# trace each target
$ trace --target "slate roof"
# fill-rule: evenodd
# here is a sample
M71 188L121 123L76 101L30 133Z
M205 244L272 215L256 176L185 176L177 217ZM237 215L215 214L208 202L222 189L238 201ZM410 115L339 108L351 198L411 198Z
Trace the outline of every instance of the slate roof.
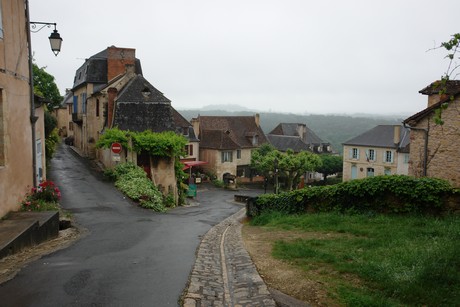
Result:
M204 148L227 149L250 148L258 147L260 145L268 141L260 126L257 126L254 116L199 116L200 130L200 147ZM258 136L258 144L253 146L252 141L254 136Z
M271 145L273 145L277 150L282 151L287 151L285 150L290 149L292 150L296 153L303 151L310 151L309 145L304 142L297 136L286 136L282 135L268 134L266 136Z
M116 103L113 125L122 130L141 131L150 130L154 132L172 131L176 131L176 128L173 117L173 108L171 107L170 100L154 87L141 75L137 75L120 91Z
M350 145L361 146L374 147L391 148L402 149L406 147L410 142L409 129L401 126L400 141L399 145L394 143L394 125L379 125L343 143L343 145Z
M195 134L193 127L179 112L172 107L171 106L173 119L176 128L176 132L179 134L183 134L183 129L188 129L188 136L187 136L189 141L199 141Z
M307 126L303 124L295 123L281 123L273 129L269 134L273 135L296 136L301 138L304 136L300 136L297 129L299 125L304 125L306 128L306 135L304 140L303 141L308 144L316 145L325 144L323 145L327 145L330 143L324 141L319 137Z
M59 108L64 109L68 108L68 104L73 104L73 93L70 91L66 91L66 93L63 98L59 106Z
M74 90L80 86L87 83L101 84L105 85L109 81L107 75L108 70L107 63L107 48L92 56L88 59L86 59L84 64L79 68L77 70L75 74L73 87L72 90ZM135 61L135 72L142 75L142 70L140 60L136 58Z

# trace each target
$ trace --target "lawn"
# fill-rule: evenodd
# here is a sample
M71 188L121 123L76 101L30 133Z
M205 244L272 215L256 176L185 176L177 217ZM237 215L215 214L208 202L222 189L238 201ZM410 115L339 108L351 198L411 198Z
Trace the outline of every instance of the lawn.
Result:
M329 297L339 305L358 306L402 306L406 305L427 306L460 306L460 216L451 216L440 218L422 216L344 215L333 213L294 215L287 215L279 213L265 213L251 220L251 225L258 226L279 231L308 233L311 235L295 239L290 238L278 239L273 243L272 256L292 264L302 271L316 271L315 277L325 287Z

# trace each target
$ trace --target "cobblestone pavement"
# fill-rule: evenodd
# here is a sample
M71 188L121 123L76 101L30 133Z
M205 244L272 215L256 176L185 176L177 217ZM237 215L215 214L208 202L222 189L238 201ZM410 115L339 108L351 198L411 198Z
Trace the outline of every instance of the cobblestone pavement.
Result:
M245 208L211 228L205 235L198 249L196 262L191 273L189 285L184 296L183 307L227 306L225 307L276 306L265 284L259 275L251 259L243 245L241 231L242 225L240 221L245 215Z

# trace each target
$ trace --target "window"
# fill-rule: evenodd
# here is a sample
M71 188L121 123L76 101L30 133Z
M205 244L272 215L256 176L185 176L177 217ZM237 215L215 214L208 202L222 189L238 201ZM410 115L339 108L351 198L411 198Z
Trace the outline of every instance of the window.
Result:
M5 147L4 128L4 123L3 106L4 108L3 99L3 91L0 87L0 166L4 166L5 164Z
M367 177L373 177L374 175L374 168L367 168Z
M69 131L73 131L73 122L69 122Z
M100 115L100 103L99 99L96 99L96 117L99 117Z
M404 155L404 163L407 164L409 163L410 155L406 153Z
M359 158L359 149L357 148L352 148L351 150L350 148L349 157L352 159L354 159L358 160Z
M391 169L389 168L385 168L384 171L384 175L391 175Z
M322 152L322 146L318 146L318 152Z
M253 137L252 144L253 146L257 146L258 144L258 135L254 135Z
M375 150L373 149L369 149L367 152L367 159L368 163L370 161L375 161L376 159Z
M184 136L188 136L189 134L189 127L183 127L182 129L182 133Z
M73 113L78 113L78 96L73 96Z
M224 151L220 154L222 154L222 163L227 162L231 162L233 161L232 156L232 151Z
M237 152L237 159L241 159L241 150L238 149Z
M385 150L384 162L388 163L392 163L393 161L393 152L391 150L387 150L386 152Z
M193 145L191 144L187 144L189 145L185 145L185 148L186 156L192 156L193 154Z
M72 113L72 105L69 104L68 107L68 112L70 116Z

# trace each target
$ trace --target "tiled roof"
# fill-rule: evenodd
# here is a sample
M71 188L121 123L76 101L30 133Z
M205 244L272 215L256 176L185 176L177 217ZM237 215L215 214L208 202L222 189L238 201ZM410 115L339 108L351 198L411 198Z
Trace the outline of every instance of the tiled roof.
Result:
M302 138L304 136L300 136L298 132L298 127L301 126L305 126L306 130L306 135L304 141L305 143L314 145L325 144L330 144L327 142L325 142L313 132L310 128L303 124L295 123L281 123L273 129L269 134L276 135L293 136L297 136Z
M266 136L271 145L273 145L277 150L285 152L289 149L293 150L294 152L309 151L309 145L302 141L300 137L296 136L287 136L281 135L267 134Z
M233 140L231 135L229 131L217 130L201 130L200 137L200 148L209 148L223 150L235 150L241 148L241 146Z
M442 84L439 80L432 83L428 86L419 91L419 93L427 95L438 94L441 89L442 89ZM460 91L460 80L450 80L446 82L446 94L453 95L458 94Z
M254 116L199 116L200 129L200 133L199 137L201 141L200 147L203 145L218 148L217 143L215 147L211 145L213 144L204 138L211 137L216 140L222 139L219 146L238 146L234 148L251 148L258 147L259 145L267 142L265 135L260 127L256 125L255 118ZM258 141L257 145L252 145L253 137L257 137ZM220 131L219 135L215 132L209 132L209 130ZM231 142L226 139L230 138Z
M413 126L414 125L422 119L433 112L437 109L441 107L441 105L445 103L450 101L450 97L445 97L438 102L423 110L411 116L403 121L403 123ZM459 97L460 95L460 91L452 95L455 97Z
M370 146L368 147L398 148L404 148L408 145L410 141L409 134L409 129L405 128L401 125L400 140L400 144L394 144L394 125L379 125L371 129L358 136L351 139L343 143L343 145Z
M121 90L116 102L115 115L113 125L122 130L139 131L150 130L154 132L172 131L176 131L176 127L174 123L173 114L173 109L168 98L167 98L140 75L137 75Z

